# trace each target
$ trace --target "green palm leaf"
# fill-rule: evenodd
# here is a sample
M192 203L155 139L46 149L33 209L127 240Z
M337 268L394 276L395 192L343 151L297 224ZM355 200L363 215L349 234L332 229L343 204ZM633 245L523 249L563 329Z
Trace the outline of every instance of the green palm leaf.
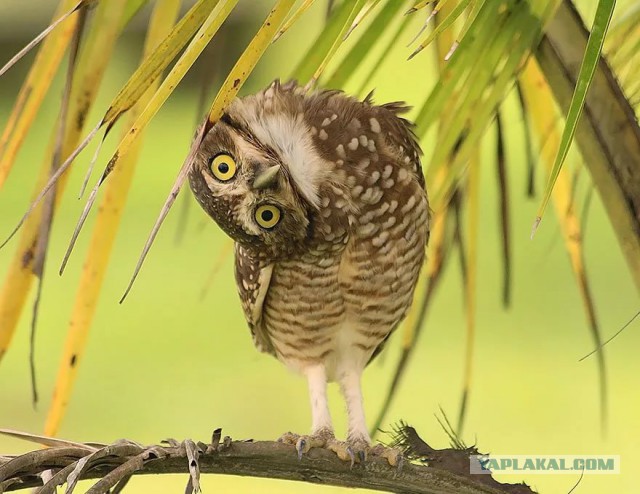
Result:
M557 154L537 215L532 228L531 236L533 237L540 223L559 173L571 145L582 112L589 88L593 79L602 51L606 34L616 5L616 0L599 0L598 5L581 67L579 73L576 86L566 118L566 122Z

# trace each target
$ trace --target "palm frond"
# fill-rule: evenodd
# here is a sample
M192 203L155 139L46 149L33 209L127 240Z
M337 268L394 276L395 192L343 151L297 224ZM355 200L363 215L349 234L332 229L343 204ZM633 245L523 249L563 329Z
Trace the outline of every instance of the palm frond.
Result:
M616 4L616 0L599 0L597 10L580 69L576 85L567 115L562 137L553 168L548 180L532 231L532 238L537 229L549 200L560 170L568 152L577 128L578 121L582 112L587 94L600 59L608 27Z
M74 32L78 17L76 9L73 15L69 16L44 42L37 55L21 88L0 140L0 190L6 180L15 161L16 156L36 116L42 102L48 90ZM74 0L62 0L54 16L54 22L72 7Z
M509 307L511 299L511 273L512 259L510 209L509 187L505 151L506 141L505 130L502 120L501 111L496 111L496 171L498 184L499 202L500 235L500 239L502 250L503 280L502 301L505 309Z
M466 334L462 391L456 431L458 436L462 436L463 428L466 415L472 380L476 330L476 302L477 294L476 289L478 260L477 256L480 195L480 163L479 152L472 155L467 182L467 236L466 262L467 266L465 284L466 316Z
M97 198L100 187L114 170L121 165L121 161L127 156L136 144L141 134L171 94L220 27L231 12L238 0L202 0L203 3L209 1L215 4L193 39L149 100L121 140L103 172L92 189L72 235L61 269L63 271L88 216ZM198 17L194 11L201 4L196 4L191 12L187 13L185 17ZM188 37L188 30L177 29L172 32L180 32L181 36ZM112 111L110 114L114 120L121 112ZM105 118L99 123L97 128L102 126ZM197 26L195 22L187 25ZM177 44L180 38L174 38ZM154 68L155 64L150 64L150 68ZM133 79L137 79L135 73Z
M196 152L205 134L222 116L224 110L237 95L243 85L268 47L272 42L276 32L296 0L278 0L260 28L232 69L215 98L205 121L201 126L192 144L191 149L180 170L169 195L166 200L149 236L136 266L130 282L120 302L124 300L130 291L161 225L174 202L186 178Z
M0 297L0 317L3 323L0 327L0 356L4 353L13 335L20 314L32 283L35 257L39 242L47 242L39 236L44 215L44 209L39 202L55 184L55 192L54 211L62 196L68 178L63 163L52 173L51 164L58 153L61 161L65 161L76 147L81 135L87 114L94 100L117 36L123 26L121 17L126 0L115 0L106 9L103 2L99 4L92 21L99 23L100 29L91 30L80 54L75 68L62 142L62 146L56 146L58 131L54 130L52 140L36 186L36 197L28 213L19 224L23 226L18 247L9 271L5 279Z
M363 33L354 44L324 84L325 86L333 88L340 88L344 86L356 72L376 43L380 38L380 33L398 14L403 6L403 1L388 1L379 11ZM375 64L374 68L380 65L390 48L383 51L382 59ZM405 19L411 20L407 16Z
M83 356L88 335L95 312L103 280L109 264L110 256L133 176L142 141L142 137L135 144L130 154L123 159L122 166L115 171L106 188L103 200L98 212L91 241L83 267L82 275L79 284L56 380L53 398L46 421L46 435L56 435L69 402L78 367ZM143 56L148 56L168 34L176 19L181 0L159 0L156 4L150 20ZM159 84L157 80L149 85L130 112L130 119L132 124L151 98Z
M597 361L599 378L600 400L600 416L603 429L606 425L607 393L607 375L601 336L591 289L586 272L583 250L581 224L576 210L569 173L566 169L560 169L556 179L556 185L553 190L552 197L571 264L585 309L587 321L595 347L599 348ZM561 144L561 137L558 131L554 112L550 111L554 106L552 93L534 60L530 60L521 77L521 81L532 119L538 135L548 134L549 138L540 152L549 174L553 173L554 154Z

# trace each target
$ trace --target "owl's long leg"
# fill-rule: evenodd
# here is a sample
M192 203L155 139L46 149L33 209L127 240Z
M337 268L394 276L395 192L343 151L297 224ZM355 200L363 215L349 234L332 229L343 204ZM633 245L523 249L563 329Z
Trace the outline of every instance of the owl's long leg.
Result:
M321 364L306 367L305 372L308 381L309 393L312 417L312 423L311 434L301 436L296 434L288 433L281 437L280 440L287 443L295 444L299 457L301 456L312 448L325 447L329 442L334 440L334 435L332 421L328 405L327 392L327 379L325 367Z
M361 371L351 370L347 370L342 375L340 379L340 387L346 403L348 418L348 427L347 442L355 453L359 455L362 461L371 442L366 424L361 386Z
M362 439L366 441L370 441L368 430L366 425L361 387L361 372L353 371L346 371L340 381L341 390L346 402L348 417L348 437L353 438Z
M361 377L362 371L350 370L343 373L340 382L341 390L346 402L348 417L348 432L346 444L351 453L356 455L360 462L364 462L368 453L385 458L392 466L396 466L400 468L402 464L402 452L393 448L389 448L379 444L371 448L371 441L366 424L361 387Z
M306 374L308 381L309 395L311 407L312 419L312 434L316 434L329 432L333 435L333 426L328 404L327 393L327 378L324 365L320 364L311 366L306 369Z

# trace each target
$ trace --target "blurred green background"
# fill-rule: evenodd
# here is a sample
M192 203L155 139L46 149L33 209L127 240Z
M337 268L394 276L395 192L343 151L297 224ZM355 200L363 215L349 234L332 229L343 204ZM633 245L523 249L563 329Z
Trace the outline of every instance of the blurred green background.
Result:
M161 232L132 293L123 305L117 305L147 236L187 150L194 130L201 72L214 63L218 80L234 62L273 2L243 2L210 50L154 120L148 132L75 390L59 436L75 440L111 442L124 437L151 444L167 437L207 440L216 426L235 438L274 439L287 430L306 432L310 424L306 383L273 359L255 352L238 301L229 257L203 297L203 289L226 239L184 190ZM482 451L498 454L621 454L621 475L586 475L576 493L637 492L640 397L640 333L637 322L607 347L610 399L607 431L600 429L596 360L577 361L593 348L580 298L553 213L550 209L534 241L528 237L539 199L527 200L525 154L520 114L508 109L505 116L513 234L513 293L511 309L502 309L500 239L494 141L490 135L482 152L477 327L474 374L464 438ZM76 159L69 188L55 221L37 335L37 361L41 401L36 411L32 408L28 368L29 304L9 351L0 364L0 426L37 433L42 432L91 225L87 225L63 278L56 272L83 203L75 199L93 147ZM448 266L405 381L389 415L389 422L405 419L434 447L447 447L448 441L434 416L441 406L453 420L457 417L462 379L465 319L459 266L455 256ZM588 271L605 337L612 334L635 314L640 302L599 199L595 195L586 226L585 246ZM57 79L0 197L0 236L7 235L26 207L57 114L62 85ZM428 52L407 63L405 45L423 20L417 18L369 88L376 87L376 102L403 100L418 106L434 79L435 61ZM326 5L321 1L266 54L243 92L252 92L277 77L286 78L321 26ZM20 0L0 1L0 65L46 25L57 1L31 0L28 10ZM120 43L88 123L97 122L112 97L134 69L140 54L146 12L139 15ZM341 489L288 482L206 475L202 481L204 492L336 492ZM372 421L382 401L399 349L400 337L394 338L385 353L364 373L365 406ZM0 127L4 124L28 67L30 56L0 80ZM568 492L579 477L575 475L500 476L501 481L525 481L543 493ZM132 479L127 492L182 492L186 475ZM344 434L345 420L341 398L332 384L329 392L338 435ZM31 445L0 437L0 454L26 451ZM177 243L176 233L184 200L191 202L185 236ZM16 242L0 251L0 277L4 276ZM118 139L115 131L102 152L100 164L104 164ZM357 75L346 89L355 91L362 82ZM436 143L424 142L426 160ZM539 191L546 179L540 174L536 179ZM511 96L505 106L513 108Z

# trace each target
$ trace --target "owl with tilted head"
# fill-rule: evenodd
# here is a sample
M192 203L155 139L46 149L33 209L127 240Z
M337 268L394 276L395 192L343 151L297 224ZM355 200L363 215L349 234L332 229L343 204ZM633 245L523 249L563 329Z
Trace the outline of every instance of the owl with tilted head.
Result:
M362 372L409 311L429 236L429 207L420 160L421 152L410 122L400 116L408 109L401 103L375 105L369 96L363 102L334 90L307 91L293 82L285 84L275 81L264 91L232 101L221 119L208 131L198 151L189 177L192 190L201 207L235 242L235 276L241 304L256 347L307 378L310 397L312 422L310 434L285 433L280 440L294 445L301 456L313 447L329 448L345 461L364 461L368 454L385 456L394 465L401 459L397 451L379 446L372 446L365 420L361 382ZM347 405L348 431L345 441L336 439L327 401L327 382L338 382Z

